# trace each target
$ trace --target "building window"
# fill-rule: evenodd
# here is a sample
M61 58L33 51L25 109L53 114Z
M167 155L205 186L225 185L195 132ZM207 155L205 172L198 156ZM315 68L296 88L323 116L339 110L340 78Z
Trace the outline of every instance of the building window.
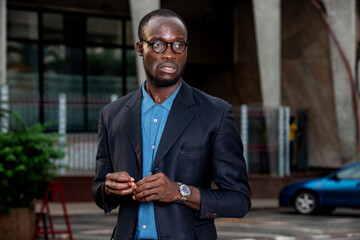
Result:
M71 99L79 99L75 109L68 109L69 116L76 116L67 118L68 131L96 131L99 110L111 96L115 94L119 97L137 88L138 86L135 67L135 53L130 18L101 17L82 13L27 10L10 9L8 11L7 74L7 82L9 86L10 99L28 98L33 99L30 112L28 106L18 104L12 109L19 112L28 123L45 122L56 120L56 108L46 107L48 102L52 99L57 99L58 93L64 93ZM90 105L98 100L95 108Z

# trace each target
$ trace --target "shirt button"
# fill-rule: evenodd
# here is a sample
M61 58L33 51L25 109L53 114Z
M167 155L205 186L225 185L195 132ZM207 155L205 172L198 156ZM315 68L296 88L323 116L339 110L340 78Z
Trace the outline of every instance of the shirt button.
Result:
M155 149L155 145L154 146L153 144L152 149Z
M143 229L147 229L145 228L148 226L144 225L142 227Z
M156 123L158 120L155 118L153 121Z

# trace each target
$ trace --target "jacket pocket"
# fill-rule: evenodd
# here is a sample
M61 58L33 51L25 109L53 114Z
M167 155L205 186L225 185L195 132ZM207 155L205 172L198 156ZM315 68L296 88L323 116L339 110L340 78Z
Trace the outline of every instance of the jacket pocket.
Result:
M181 149L180 154L180 158L181 158L185 161L191 161L196 160L197 163L201 163L203 161L208 161L206 160L210 157L211 151L209 150L211 150L210 146L182 146Z
M185 177L189 184L199 184L204 181L205 181L208 175L211 176L212 170L211 172L212 167L211 154L211 147L207 146L182 146L180 153L180 159L178 169L181 169L182 173L181 175Z

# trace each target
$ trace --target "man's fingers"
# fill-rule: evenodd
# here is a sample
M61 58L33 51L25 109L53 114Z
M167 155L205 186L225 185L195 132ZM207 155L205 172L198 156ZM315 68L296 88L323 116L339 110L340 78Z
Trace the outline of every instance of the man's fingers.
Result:
M114 180L120 182L134 182L134 178L133 178L129 176L116 176Z
M108 189L108 193L115 196L123 196L133 193L133 188L127 188L129 189L122 190L118 190Z
M136 183L137 188L134 191L133 199L142 202L154 201L157 200L167 202L173 201L174 189L172 186L173 182L168 179L165 174L161 173L148 176ZM175 191L178 193L177 188Z
M144 184L147 183L156 181L160 179L162 175L165 175L162 173L157 173L159 174L150 175L140 180L135 184L139 187Z
M122 196L133 193L133 192L137 187L134 182L134 178L130 177L127 172L117 172L113 173L109 173L106 175L105 188L105 193L109 195Z
M143 184L136 184L135 187L136 185L135 193L137 193L151 189L155 188L159 186L159 182L157 181L152 181L150 182L143 182Z
M157 195L157 191L154 187L154 189L150 189L136 193L134 190L133 200L138 200L142 202L146 202L156 200L158 200Z
M137 182L136 185L139 187L148 182L152 180L151 179L149 175L148 177L146 177Z
M146 198L146 202L147 200L148 202L149 198L147 197L152 196L150 199L151 200L159 200L153 196L154 195L157 195L160 191L161 193L161 183L163 182L157 180L155 181L144 181L143 184L136 184L136 188L134 191L134 195L133 199L135 200L142 199L141 201L145 200L142 198Z
M137 199L141 202L145 202L143 203L147 202L159 200L158 197L158 195L157 194L154 194L147 196L148 197Z
M124 196L125 195L133 193L136 188L136 185L133 183L119 183L108 181L105 184L105 191L107 194Z
M105 185L106 185L107 188L115 190L128 189L126 188L132 187L128 184L130 183L122 183L116 182L106 181Z
M109 173L106 175L106 179L109 180L121 182L134 182L134 178L130 176L127 172L116 172L112 173Z
M134 178L129 176L128 174L124 172L119 172L121 173L110 173L106 175L106 179L109 180L120 182L134 182Z

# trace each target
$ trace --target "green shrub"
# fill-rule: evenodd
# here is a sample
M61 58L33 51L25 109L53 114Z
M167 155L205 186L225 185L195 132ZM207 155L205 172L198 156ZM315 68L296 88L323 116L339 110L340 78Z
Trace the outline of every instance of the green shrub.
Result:
M32 126L25 126L19 119L19 117L15 117L19 128L15 131L10 131L7 133L0 133L0 191L1 195L0 202L0 213L8 213L11 208L24 207L29 207L33 206L33 199L39 195L39 189L41 184L45 181L49 181L56 177L56 167L55 160L63 157L64 153L59 148L57 144L58 134L50 133L45 133L46 125L40 124L36 124Z

